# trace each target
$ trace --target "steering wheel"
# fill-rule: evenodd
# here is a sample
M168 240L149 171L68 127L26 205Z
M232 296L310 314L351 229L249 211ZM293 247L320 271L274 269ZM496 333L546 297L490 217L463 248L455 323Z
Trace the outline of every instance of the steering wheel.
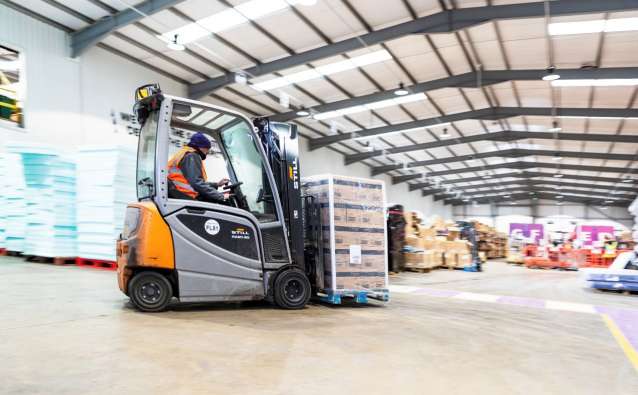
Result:
M224 186L224 190L230 191L234 191L235 189L243 184L243 182L239 182L235 184L227 184Z

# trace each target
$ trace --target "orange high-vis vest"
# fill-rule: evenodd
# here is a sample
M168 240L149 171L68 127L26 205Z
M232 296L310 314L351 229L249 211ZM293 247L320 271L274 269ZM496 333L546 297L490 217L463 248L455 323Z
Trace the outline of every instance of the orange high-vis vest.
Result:
M199 194L189 183L179 167L180 162L187 153L198 153L195 148L184 146L169 159L168 164L168 179L172 181L177 190L195 199L196 199ZM202 163L202 177L204 181L207 181L207 177L205 169Z

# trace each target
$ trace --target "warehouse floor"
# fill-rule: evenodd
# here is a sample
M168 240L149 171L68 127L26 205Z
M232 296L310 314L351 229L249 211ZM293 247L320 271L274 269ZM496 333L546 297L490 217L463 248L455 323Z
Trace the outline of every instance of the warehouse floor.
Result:
M281 311L259 303L239 308L235 305L180 306L161 314L138 314L118 290L114 272L28 263L16 258L0 257L0 287L4 296L0 316L0 394L156 393L185 394L463 394L468 393L501 394L525 393L536 394L631 394L638 388L638 365L633 366L630 358L638 340L638 296L600 293L582 289L578 273L531 270L490 261L484 273L439 270L428 274L406 273L392 277L392 302L385 306L341 307L313 305L303 311Z

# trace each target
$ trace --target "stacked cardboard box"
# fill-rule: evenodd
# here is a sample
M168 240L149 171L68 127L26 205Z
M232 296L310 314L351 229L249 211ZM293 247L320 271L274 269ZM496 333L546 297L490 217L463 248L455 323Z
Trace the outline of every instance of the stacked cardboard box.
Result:
M422 225L417 215L411 213L407 215L408 224L406 228L407 235L406 240L407 247L404 254L407 269L429 269L438 267L459 268L470 266L472 261L469 241L460 240L460 230L453 221L445 221L440 218L434 218L429 226Z
M347 290L387 291L387 247L384 209L385 205L385 187L382 181L331 175L322 175L302 179L302 184L306 195L314 196L320 204L322 213L324 264L324 291L329 293Z
M423 226L420 219L416 213L413 212L406 215L406 243L407 247L404 253L405 263L405 267L408 269L427 270L441 266L443 261L443 251L440 241L436 240L436 231L432 228Z
M480 223L476 223L477 239L479 251L484 253L487 259L498 258L505 258L507 253L507 244L508 238L507 234L498 232L493 227Z

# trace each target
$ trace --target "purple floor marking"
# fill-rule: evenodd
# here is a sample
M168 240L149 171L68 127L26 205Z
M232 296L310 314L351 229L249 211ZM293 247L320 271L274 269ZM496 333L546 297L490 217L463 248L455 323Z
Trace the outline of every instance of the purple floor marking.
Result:
M600 306L596 306L596 310L600 313L609 315L613 320L624 335L636 350L638 350L638 310L633 310Z
M513 305L529 307L536 308L545 308L545 301L538 299L521 297L509 296L501 296L497 301L497 303Z

